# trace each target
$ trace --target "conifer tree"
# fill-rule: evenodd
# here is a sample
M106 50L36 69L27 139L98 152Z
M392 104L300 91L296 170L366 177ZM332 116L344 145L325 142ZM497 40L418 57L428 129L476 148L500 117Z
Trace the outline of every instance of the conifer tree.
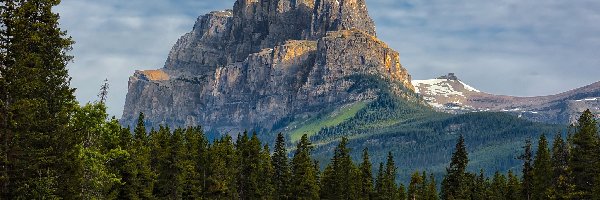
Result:
M360 165L359 173L358 175L359 179L357 183L358 187L357 187L359 199L370 199L374 192L373 181L372 166L369 157L368 149L366 147L363 151L362 162Z
M397 173L396 172L396 168L393 155L391 151L390 153L389 151L385 167L385 170L383 174L382 181L380 196L380 198L385 199L397 199L397 194L396 177Z
M290 199L306 200L313 199L319 199L319 188L317 178L317 171L314 164L311 160L312 145L308 138L308 137L305 133L301 138L300 142L297 145L296 151L292 160L291 194L295 194Z
M423 188L422 187L425 181L419 172L414 172L411 177L411 180L408 189L408 200L415 200L424 199L423 192Z
M461 135L458 140L455 151L452 156L450 166L446 169L447 173L442 182L442 199L446 200L449 199L466 199L468 195L468 184L466 180L467 179L466 168L468 164L468 155L465 144L464 137Z
M599 146L598 131L597 123L593 115L590 110L586 110L580 117L576 126L576 132L573 136L572 141L572 145L570 166L575 187L575 198L584 199L592 199L595 185L600 183L597 179L600 172L599 165L600 150Z
M494 200L499 200L506 199L507 189L507 182L506 177L502 174L500 172L496 171L492 180L491 187L490 185L491 194L488 198ZM520 195L520 194L521 193L517 194Z
M324 173L322 178L323 188L329 191L323 191L322 193L326 199L357 199L351 195L354 193L354 176L355 168L353 163L350 157L350 151L347 147L348 139L344 137L334 151L334 155L330 163L330 169L328 173Z
M487 192L486 177L485 179L484 171L485 170L481 169L479 175L476 177L475 182L472 189L472 199L488 199Z
M226 135L216 141L209 147L207 159L209 167L208 168L208 177L206 181L205 196L208 199L236 199L238 198L236 182L237 157L235 148L233 144L231 136Z
M200 199L203 197L206 179L207 167L206 155L208 150L208 143L201 128L199 126L186 129L185 134L185 162L183 167L185 179L184 188L183 199Z
M67 54L71 49L73 42L59 26L59 15L52 11L61 1L49 0L4 0L0 8L0 137L0 151L0 185L0 198L9 199L81 198L81 181L82 172L77 145L81 144L82 136L68 129L70 118L76 106L74 90L70 88L70 79L66 66L73 58Z
M437 183L433 174L430 174L428 183L425 194L426 200L437 200L439 199L437 189Z
M264 146L260 155L259 171L258 176L258 191L256 197L260 199L268 200L273 199L278 199L274 195L275 189L272 178L274 174L274 169L272 163L272 159L270 154L270 150L268 145L264 145Z
M549 198L548 193L551 186L552 180L552 171L550 151L548 147L548 143L546 139L545 135L541 135L538 144L538 149L533 163L533 167L532 171L533 175L533 185L532 198L536 200L544 200Z
M407 194L408 196L406 188L404 184L400 184L399 188L398 189L398 199L401 200L406 200L407 198Z
M572 181L569 165L569 150L567 144L560 134L557 134L554 139L551 161L552 165L552 185L549 193L551 199L571 199L571 193L573 193L574 187Z
M518 158L522 160L523 160L522 178L521 185L522 183L521 190L521 194L520 198L526 200L530 200L532 199L533 187L533 168L532 164L533 158L532 147L531 140L527 139L523 148L524 149L524 153Z
M156 181L156 174L152 171L151 166L151 160L150 149L148 145L148 139L146 130L145 126L145 122L143 113L140 113L137 125L134 131L134 138L133 142L132 149L130 149L132 156L132 161L137 172L135 176L132 181L133 183L133 189L136 193L139 199L153 199L154 197L153 193L154 185Z
M385 173L384 163L382 162L380 162L377 175L376 177L375 186L374 192L375 191L374 199L384 199L383 195L384 191L383 184L384 186L384 171Z
M279 133L276 140L275 147L272 159L272 164L274 168L273 183L275 190L274 195L275 199L280 199L284 200L290 197L289 191L290 185L289 185L291 174L288 158L288 153L286 147L285 139L282 133Z
M519 181L519 178L511 171L509 171L508 174L508 178L506 190L506 199L509 200L515 200L522 199L521 197L520 199L521 189L521 185Z

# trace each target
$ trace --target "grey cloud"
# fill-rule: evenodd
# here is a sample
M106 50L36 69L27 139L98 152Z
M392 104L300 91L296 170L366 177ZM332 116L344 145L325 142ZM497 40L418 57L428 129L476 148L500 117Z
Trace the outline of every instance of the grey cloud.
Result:
M432 78L448 72L455 72L466 82L486 92L524 96L552 94L588 84L600 80L600 26L595 25L600 19L600 2L593 0L578 0L572 1L556 0L534 1L507 0L487 1L461 0L450 1L440 0L367 0L370 12L376 22L379 37L401 53L402 63L416 79ZM110 114L120 116L124 104L128 77L137 69L153 69L162 67L171 47L179 37L190 30L197 16L211 11L232 8L234 0L180 0L176 1L156 0L64 0L56 10L62 15L61 24L77 42L74 49L75 62L69 66L73 77L72 86L78 88L77 97L82 102L95 101L99 86L104 78L108 78L112 85L108 102Z

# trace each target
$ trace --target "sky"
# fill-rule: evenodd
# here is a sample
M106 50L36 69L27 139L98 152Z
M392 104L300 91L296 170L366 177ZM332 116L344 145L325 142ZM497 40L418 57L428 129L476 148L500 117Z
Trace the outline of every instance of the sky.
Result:
M600 0L529 0L498 0L494 1L472 0L366 0L371 16L375 21L379 38L401 53L401 63L415 79L431 79L451 72L470 85L486 93L520 96L537 96L555 94L600 81L600 11ZM162 68L169 52L179 37L191 30L197 17L214 10L231 9L235 0L64 0L55 10L61 15L60 25L76 42L71 53L76 58L68 67L72 77L71 86L77 88L76 95L81 103L96 101L103 80L108 79L110 86L107 102L109 114L120 118L124 105L129 77L137 70Z

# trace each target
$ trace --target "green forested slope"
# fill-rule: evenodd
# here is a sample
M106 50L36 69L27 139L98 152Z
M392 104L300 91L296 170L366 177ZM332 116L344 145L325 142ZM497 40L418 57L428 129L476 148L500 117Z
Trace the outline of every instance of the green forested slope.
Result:
M451 155L454 144L459 135L464 135L472 160L470 168L477 171L483 169L490 174L497 170L505 172L511 169L519 171L520 162L517 158L527 138L538 138L540 134L552 136L558 133L564 134L566 127L558 125L550 125L526 121L505 113L492 113L486 112L457 115L436 112L432 109L418 101L418 97L406 90L408 98L402 98L391 94L388 85L380 84L384 81L371 77L353 77L353 79L362 81L366 87L379 88L380 96L377 100L370 102L353 116L334 126L326 126L317 131L313 124L325 124L334 117L321 117L312 121L305 126L299 126L290 132L290 138L294 139L296 134L308 134L317 146L314 153L316 159L324 166L332 155L334 146L341 137L349 137L348 147L353 150L351 156L356 162L360 157L360 152L367 147L374 163L383 162L389 150L396 156L396 163L399 168L399 178L404 181L409 179L412 172L416 170L428 170L439 176L444 172ZM310 129L315 132L306 132Z

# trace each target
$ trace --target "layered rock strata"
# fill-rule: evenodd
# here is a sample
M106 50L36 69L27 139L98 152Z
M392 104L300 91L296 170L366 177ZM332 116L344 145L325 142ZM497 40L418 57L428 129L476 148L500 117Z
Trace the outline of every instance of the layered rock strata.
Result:
M237 0L233 10L218 11L199 17L192 31L186 34L175 44L163 68L158 70L138 71L130 78L128 92L122 120L124 124L132 125L140 112L145 114L148 123L152 126L164 125L174 127L203 125L206 129L224 132L233 132L247 128L272 129L277 123L290 118L304 118L316 115L328 109L361 101L371 100L377 97L377 89L351 90L358 80L347 78L354 76L374 76L388 81L398 96L405 90L413 90L410 76L400 63L398 53L376 38L374 23L368 14L364 0Z

